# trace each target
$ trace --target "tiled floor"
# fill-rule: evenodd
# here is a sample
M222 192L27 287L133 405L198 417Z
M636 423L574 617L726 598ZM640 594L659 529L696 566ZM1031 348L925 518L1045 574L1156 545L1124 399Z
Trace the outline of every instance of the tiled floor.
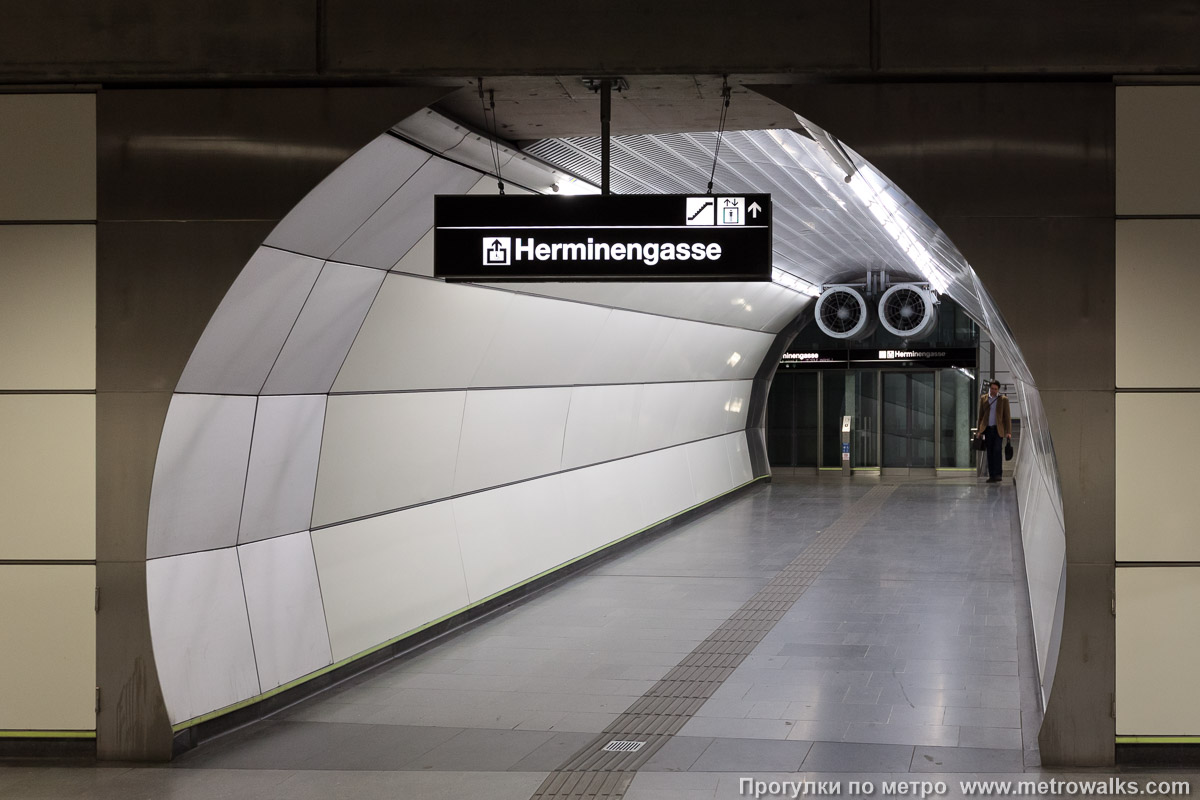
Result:
M485 622L448 638L421 654L374 671L261 723L190 751L168 767L71 769L0 766L0 797L411 798L529 798L548 773L565 764L881 480L796 478L758 487L684 528L646 543ZM1011 486L933 479L904 481L710 699L641 770L627 795L630 800L739 796L738 777L768 775L775 779L888 775L921 780L926 774L1017 773L1038 767L1036 734L1040 723L1029 616Z

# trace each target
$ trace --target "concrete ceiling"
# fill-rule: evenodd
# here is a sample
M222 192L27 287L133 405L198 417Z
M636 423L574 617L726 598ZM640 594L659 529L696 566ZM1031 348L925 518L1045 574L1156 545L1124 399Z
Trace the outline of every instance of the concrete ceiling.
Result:
M600 135L600 96L586 87L581 76L484 78L484 91L494 91L496 124L499 137L518 144L548 138ZM611 135L707 131L716 130L720 121L722 77L718 75L636 76L626 76L629 87L620 93L613 91ZM731 98L726 125L728 130L754 130L795 127L794 115L785 107L742 85L735 77L730 79ZM480 129L486 128L476 80L432 106L439 112Z

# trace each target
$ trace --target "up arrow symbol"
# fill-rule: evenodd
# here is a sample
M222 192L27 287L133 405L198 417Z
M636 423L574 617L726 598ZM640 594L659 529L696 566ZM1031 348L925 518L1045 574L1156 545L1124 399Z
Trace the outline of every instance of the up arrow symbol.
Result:
M748 207L748 211L753 217L757 218L758 214L762 211L762 208L755 202Z

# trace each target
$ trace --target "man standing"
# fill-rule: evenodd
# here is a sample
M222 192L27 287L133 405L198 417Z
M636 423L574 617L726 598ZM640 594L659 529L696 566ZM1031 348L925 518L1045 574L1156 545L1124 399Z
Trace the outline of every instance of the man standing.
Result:
M985 440L989 477L987 482L1000 482L1002 478L1003 463L1002 458L1002 446L1005 439L1011 440L1011 420L1009 402L1007 397L999 394L1000 385L998 381L992 380L989 386L988 394L981 397L980 401L977 428L979 437Z

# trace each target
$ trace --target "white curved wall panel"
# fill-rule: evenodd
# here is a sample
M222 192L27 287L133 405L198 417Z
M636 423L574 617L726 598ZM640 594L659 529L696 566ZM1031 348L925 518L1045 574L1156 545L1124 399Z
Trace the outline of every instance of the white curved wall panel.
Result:
M751 379L763 355L773 340L773 335L686 320L675 320L665 343L649 358L646 369L652 380L661 381Z
M610 311L596 306L551 300L524 295L516 295L505 311L471 383L473 387L556 386L573 385Z
M463 566L471 602L477 602L577 556L572 510L567 507L564 475L554 475L540 480L527 481L454 499L452 503L463 557Z
M261 246L233 283L206 327L181 376L176 391L233 394L257 394L262 388L321 270L322 260Z
M712 381L687 384L693 390L685 413L680 413L676 418L673 432L675 441L681 443L695 440L727 432L730 428L731 420L737 420L744 406L734 406L732 398L734 389L738 387L738 382L726 381Z
M334 390L339 392L453 388L464 388L468 386L505 311L515 298L511 293L397 275L388 275L334 384ZM435 329L438 336L428 335Z
M444 501L312 532L312 538L334 660L345 659L463 607L469 604L451 502Z
M733 488L733 484L726 445L721 436L686 444L688 463L694 491L693 504L697 504L724 493Z
M232 546L236 543L257 398L177 394L172 399L165 422L155 466L148 522L147 557L151 558Z
M622 457L635 452L635 435L643 385L638 384L619 384L606 386L576 386L572 390L561 463L563 470Z
M328 258L430 158L427 153L386 133L373 140L347 160L298 203L267 237L265 244L294 252L306 253L324 259Z
M753 469L750 458L746 432L742 431L722 437L726 447L733 486L740 486L754 479Z
M384 273L366 268L331 262L326 262L263 388L263 394L329 393L340 368L384 279Z
M478 194L489 195L498 195L499 192L496 179L490 175L485 175L476 182L466 193L474 195ZM505 195L531 195L535 193L520 186L513 185L506 182L505 187Z
M601 464L564 473L559 485L570 514L564 521L576 538L578 551L576 555L582 555L641 529L656 520L649 520L642 508L639 483L640 473L634 464L636 457Z
M780 298L777 307L773 309L770 317L762 328L763 331L777 333L797 318L803 310L816 299L807 295L798 294L787 289L780 289L789 296Z
M645 384L642 395L635 441L635 451L642 452L663 448L677 443L676 432L677 419L681 416L695 416L700 404L695 401L696 384L678 383ZM688 422L681 429L702 427L699 423ZM728 387L718 382L717 386L723 386L728 394Z
M454 495L559 471L567 416L572 392L570 388L521 389L476 390L467 393L454 480Z
M229 548L150 560L146 566L147 596L151 631L158 674L172 725L255 696L260 690L236 548Z
M392 272L432 277L434 273L434 231L432 227L418 239L416 243L403 254L391 269Z
M1022 536L1027 576L1029 586L1036 651L1040 675L1046 675L1050 641L1053 628L1062 569L1065 557L1065 541L1056 523L1049 494L1039 475L1035 475L1028 494L1021 499L1021 504L1029 509L1022 520Z
M435 194L459 194L465 192L479 181L479 173L435 157L426 162L368 219L333 253L332 260L389 270L420 240L433 224L434 209L433 198Z
M645 454L629 461L638 477L640 503L647 525L666 519L695 504L694 493L686 449L681 446Z
M753 387L753 380L730 381L730 396L727 404L724 408L724 431L730 432L743 429L747 426L749 408Z
M802 310L811 298L770 282L752 283L629 283L613 282L586 284L533 282L520 285L519 291L542 296L573 300L660 316L727 325L776 333ZM512 288L502 284L489 284L501 288Z
M643 383L668 378L653 373L651 363L666 343L676 321L652 315L614 309L609 313L590 352L581 361L577 381L582 384L627 383Z
M764 355L774 340L774 335L724 326L681 321L676 324L662 356L672 360L677 369L682 368L677 379L696 380L752 379ZM669 369L669 363L662 365Z
M321 526L442 498L453 493L455 466L466 393L460 392L409 393L330 396L327 407L313 513L313 526Z
M244 543L307 530L311 520L326 402L326 395L259 397L254 427L238 541Z
M238 547L238 552L257 669L261 691L267 691L333 663L310 535L306 531Z
M749 381L701 381L699 382L646 384L642 393L634 451L643 452L708 437L744 427L748 405Z

